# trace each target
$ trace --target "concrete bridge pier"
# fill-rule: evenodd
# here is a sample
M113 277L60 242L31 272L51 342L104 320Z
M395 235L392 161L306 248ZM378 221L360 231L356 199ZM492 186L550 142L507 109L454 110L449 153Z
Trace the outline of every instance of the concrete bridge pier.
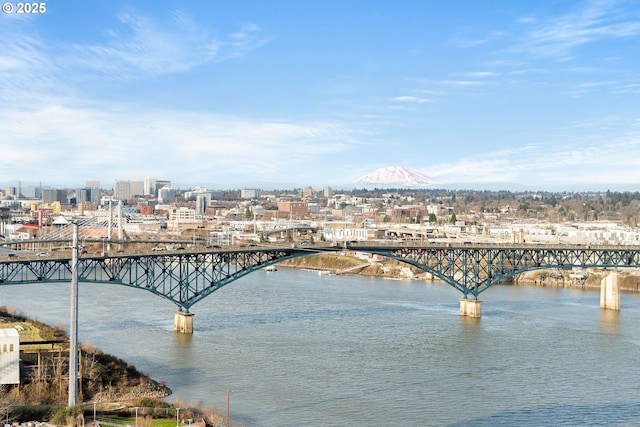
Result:
M610 273L604 278L601 280L601 284L600 307L606 309L620 310L620 296L619 273L616 271Z
M186 334L193 334L193 318L194 314L181 311L174 311L174 331L178 331L178 332Z
M464 316L476 318L481 318L481 305L482 301L473 299L460 298L460 313L459 311L460 316Z

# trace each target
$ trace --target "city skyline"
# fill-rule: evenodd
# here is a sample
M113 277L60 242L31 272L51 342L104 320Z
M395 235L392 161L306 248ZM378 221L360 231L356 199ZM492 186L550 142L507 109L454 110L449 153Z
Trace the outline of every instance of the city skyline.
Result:
M74 188L92 178L109 187L117 179L139 180L151 175L171 180L178 189L203 185L211 188L358 187L355 180L379 168L405 165L439 182L433 188L473 185L477 188L508 189L518 186L555 190L590 189L638 189L637 163L640 158L640 61L636 52L640 36L640 11L634 1L466 2L378 2L143 1L83 2L46 2L46 11L39 14L1 13L0 26L3 47L0 51L0 184L14 186L17 182Z

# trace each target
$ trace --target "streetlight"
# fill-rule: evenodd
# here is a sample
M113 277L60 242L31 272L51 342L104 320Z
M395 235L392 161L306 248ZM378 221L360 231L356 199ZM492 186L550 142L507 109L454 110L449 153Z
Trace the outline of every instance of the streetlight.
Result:
M227 389L227 427L230 427L230 395L232 394L233 390L229 389Z
M135 417L135 426L137 427L138 425L138 407L135 407L136 414Z
M179 427L179 414L180 408L176 408L176 424L177 422L176 426Z
M96 425L96 402L93 402L93 426L95 427Z

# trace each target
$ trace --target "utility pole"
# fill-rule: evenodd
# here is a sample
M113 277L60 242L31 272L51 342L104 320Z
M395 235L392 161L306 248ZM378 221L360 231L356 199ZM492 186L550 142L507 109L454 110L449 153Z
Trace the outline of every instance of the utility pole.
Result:
M122 243L123 233L122 216L123 204L122 200L120 200L118 206L118 239L120 244L119 248L122 249Z
M226 423L227 427L230 427L230 395L232 394L233 390L229 389L227 389L227 418Z
M112 201L110 198L109 202L108 217L108 239L111 240L113 235L112 233L113 219L112 205ZM109 252L111 249L110 242L108 248Z
M74 221L73 226L72 259L71 303L70 331L69 342L69 376L68 399L68 406L72 407L77 404L78 390L78 362L77 358L78 354L78 345L77 341L78 337L77 329L78 313L78 269L80 249L78 235L78 224Z

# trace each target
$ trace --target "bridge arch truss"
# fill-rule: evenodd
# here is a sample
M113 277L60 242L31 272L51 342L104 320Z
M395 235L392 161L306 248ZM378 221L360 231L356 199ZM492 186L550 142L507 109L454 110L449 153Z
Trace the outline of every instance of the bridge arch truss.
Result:
M345 249L333 247L299 247L295 248L252 248L191 253L179 251L164 253L81 257L78 261L78 281L117 284L149 291L176 304L180 310L188 312L193 305L232 282L265 267L285 260L315 253L332 252ZM404 262L432 274L458 290L467 298L477 299L480 294L494 285L526 271L541 269L600 268L640 268L640 249L632 247L572 247L476 246L466 245L454 246L436 245L416 247L407 246L351 245L348 250L377 254ZM71 260L67 258L44 258L40 259L0 261L0 285L60 281L71 281L72 271Z
M78 261L78 282L85 282L117 284L149 291L174 303L182 310L188 312L193 305L232 282L255 271L284 260L309 254L309 250L291 249L240 250L199 253L166 253L160 254L82 257ZM72 278L72 267L70 259L38 259L36 260L22 260L0 263L0 285L61 281L71 282Z
M355 246L351 249L378 254L407 263L432 274L462 292L465 298L472 297L477 300L480 294L492 286L527 271L547 269L596 268L640 268L640 249L636 247L604 247L592 248L584 246L569 247L495 246L461 246L371 248L367 246Z

